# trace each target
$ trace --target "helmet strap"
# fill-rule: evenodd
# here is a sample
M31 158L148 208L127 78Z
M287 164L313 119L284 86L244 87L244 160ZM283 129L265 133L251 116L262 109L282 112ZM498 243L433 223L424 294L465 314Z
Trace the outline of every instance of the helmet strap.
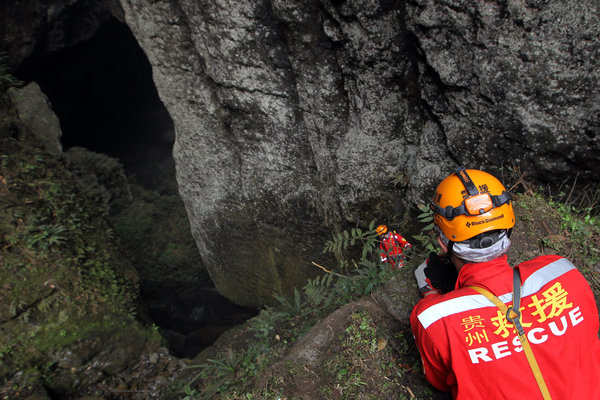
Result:
M464 166L459 166L454 172L463 184L469 195L469 196L473 196L479 194L479 192L477 188L472 180L466 171L466 167Z
M447 250L447 256L448 260L450 260L452 255L453 251L454 242L450 240L448 241Z

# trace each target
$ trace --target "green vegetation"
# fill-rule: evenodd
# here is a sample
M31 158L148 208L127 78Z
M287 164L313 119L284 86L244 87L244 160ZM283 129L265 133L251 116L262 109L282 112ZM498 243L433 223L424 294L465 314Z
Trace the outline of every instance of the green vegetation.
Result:
M45 153L35 139L19 129L17 124L6 117L0 120L0 226L0 382L11 390L6 395L17 397L26 393L35 381L62 394L77 389L77 385L93 384L86 375L87 362L92 362L96 354L119 343L132 343L123 354L134 358L149 339L158 342L158 336L135 319L138 290L136 273L127 260L122 257L112 230L99 206L79 192L61 161ZM110 357L110 350L106 350L105 357ZM6 107L3 98L0 105Z
M600 262L600 250L598 246L597 237L600 232L600 221L598 217L591 214L591 207L587 207L583 209L578 209L574 207L552 201L549 204L555 209L560 217L560 226L561 230L550 236L546 239L544 243L555 250L560 254L573 260L579 260L583 263L582 267L587 268Z
M10 72L10 70L7 64L8 56L4 53L0 52L0 93L5 92L9 87L16 86L22 86L23 82L15 78Z
M434 228L433 218L433 211L426 205L422 204L418 206L420 213L417 217L418 222L424 225L419 234L412 237L414 237L421 245L417 248L423 251L427 255L432 252L436 252L438 247L436 236Z
M110 217L112 226L106 222L105 210L76 190L61 163L25 141L4 134L0 139L0 241L1 251L0 304L0 374L11 395L24 393L37 381L62 393L73 390L75 376L84 386L93 384L92 378L82 378L88 365L78 360L99 352L106 346L124 346L137 354L146 340L159 341L155 330L143 328L136 320L137 280L135 271L116 249L122 249L135 263L149 260L146 278L157 282L166 270L173 273L172 289L187 276L176 277L182 266L189 263L193 242L182 240L188 233L178 229L184 216L167 215L172 199L163 197L159 203L154 203L154 195L138 188L131 206ZM294 291L290 297L275 295L276 305L264 309L246 324L225 334L221 341L201 354L196 365L191 365L163 397L190 400L217 399L275 399L314 398L337 399L442 399L447 397L431 388L423 378L419 359L409 329L368 305L376 292L395 279L411 279L412 271L427 253L435 249L431 211L423 205L416 217L423 228L412 240L414 247L408 254L405 268L399 272L380 262L375 222L336 233L324 246L324 252L333 255L339 264L335 267L315 265L325 272ZM555 251L568 257L580 266L596 293L600 292L597 276L599 223L594 206L581 207L548 199L534 191L516 195L515 206L518 219L513 238L513 263L519 262L545 252ZM296 347L307 346L302 340L314 334L315 327L320 335L330 332L331 336L314 364L290 355ZM153 223L159 218L171 227L157 232ZM346 311L335 323L322 323L340 310ZM14 370L25 372L18 380L13 374ZM78 357L66 357L72 350Z
M365 229L356 228L336 234L325 245L325 251L334 255L340 264L336 269L319 266L327 273L309 282L300 290L296 290L290 298L276 296L278 305L264 309L259 315L211 349L198 365L192 366L183 391L186 400L221 399L290 399L309 398L340 399L445 399L450 397L433 389L423 378L419 358L409 329L366 308L359 307L345 316L341 326L331 325L325 319L352 304L362 304L360 298L367 298L386 283L395 279L411 279L412 271L427 253L437 250L431 212L427 206L420 206L417 219L423 228L419 234L412 237L414 247L408 255L405 268L397 273L380 263L374 221ZM585 274L596 294L600 293L597 267L599 260L599 221L593 206L579 207L552 200L529 187L521 193L515 193L514 205L517 218L509 260L513 264L550 252L557 252L571 259ZM335 337L322 351L320 364L316 366L288 357L295 345L300 343L314 327L335 332Z
M404 398L408 398L411 392L401 388L400 378L409 371L418 366L400 365L394 362L398 354L397 349L393 345L394 341L402 337L401 332L398 338L394 338L392 333L373 318L371 314L363 310L351 314L347 324L338 338L330 358L324 363L322 379L329 382L321 387L320 391L323 397L328 398L350 399L363 398L375 399L386 398Z
M114 228L116 236L120 238L121 248L140 274L140 285L149 296L164 304L164 298L171 292L195 285L201 285L203 280L208 279L202 265L195 242L190 232L187 216L180 198L176 195L167 195L148 190L137 184L131 184L133 198L130 204L118 212L108 217Z
M160 197L138 188L131 206L109 217L99 205L78 191L61 161L48 155L10 119L5 100L0 99L0 109L6 117L0 119L0 363L0 397L17 398L31 393L33 385L40 384L62 394L95 384L99 376L88 373L99 356L104 357L103 374L112 374L139 355L145 345L160 340L155 329L143 326L137 319L138 275L121 250L135 263L147 266L144 275L150 290L174 290L191 277L187 268L195 253L195 245L181 223L186 215L170 215L176 198ZM425 382L410 330L375 305L377 292L400 279L412 281L412 271L427 253L435 250L431 211L423 205L416 216L423 227L407 257L406 266L399 272L380 262L375 223L338 232L325 245L323 250L339 261L335 268L314 264L325 272L294 291L290 297L275 295L276 306L263 308L258 316L226 334L212 347L203 352L163 397L190 400L217 399L290 399L301 398L348 399L447 399ZM518 219L513 236L512 264L546 252L557 252L570 258L583 271L595 292L600 293L598 276L599 250L599 223L595 195L587 196L588 201L550 200L529 187L514 200ZM0 89L19 84L6 73L5 60L0 57ZM314 355L296 354L326 337L328 341ZM159 231L154 224L157 219L167 223ZM173 279L164 283L165 270Z
M295 290L291 298L274 295L279 304L264 309L236 333L235 345L214 349L201 364L190 367L191 374L183 381L181 391L187 400L212 399L292 399L285 396L286 378L295 383L307 374L306 367L290 361L286 362L284 377L277 377L281 372L280 359L314 326L333 311L370 293L392 279L395 273L388 265L381 262L374 220L367 229L353 228L336 234L325 244L324 252L333 253L339 262L338 273L319 265L327 273L310 281L300 290ZM375 318L363 309L351 314L348 322L328 349L331 355L319 371L306 379L322 381L319 392L313 394L326 398L347 399L414 398L416 392L426 396L432 394L428 388L425 392L408 388L407 382L422 382L419 359L410 332L393 322Z
M359 228L354 228L339 233L325 244L324 252L332 252L340 264L339 270L345 271L345 275L336 274L339 278L336 282L335 296L340 299L340 304L345 304L361 295L367 295L387 281L393 275L393 271L389 264L381 263L378 237L375 231L375 221L372 221L366 231ZM357 247L360 253L354 251L353 247ZM359 254L358 261L352 257Z
M517 257L513 257L515 264L540 253L554 253L562 255L572 261L584 275L592 287L597 297L600 298L600 281L598 277L600 258L600 221L595 203L583 202L579 207L569 203L550 198L537 192L522 194L517 197L515 204L520 235L516 239L534 246L526 250L525 254L521 254L517 251ZM517 245L517 250L523 250L527 246L523 245ZM590 199L596 198L594 195L590 195ZM513 248L516 242L513 238Z

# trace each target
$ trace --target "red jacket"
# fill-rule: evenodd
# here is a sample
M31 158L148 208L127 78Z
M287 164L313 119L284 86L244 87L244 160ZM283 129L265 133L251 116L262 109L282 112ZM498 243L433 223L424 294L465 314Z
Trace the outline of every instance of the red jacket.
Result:
M393 265L397 265L398 269L403 266L403 259L402 253L404 252L404 248L413 246L403 237L399 234L395 232L389 232L383 236L380 243L381 255L381 263L387 262Z
M508 305L512 305L512 268L508 265L506 255L488 262L464 265L459 274L455 290L443 295L428 295L417 304L411 315L411 323L416 342L422 358L426 378L435 387L443 391L451 390L455 399L543 399L540 391L513 327L494 304L467 286L474 285L486 288ZM586 280L571 262L559 256L542 256L518 265L522 281L521 298L522 323L552 398L556 400L573 399L600 399L600 341L597 336L599 326L598 313L593 294Z

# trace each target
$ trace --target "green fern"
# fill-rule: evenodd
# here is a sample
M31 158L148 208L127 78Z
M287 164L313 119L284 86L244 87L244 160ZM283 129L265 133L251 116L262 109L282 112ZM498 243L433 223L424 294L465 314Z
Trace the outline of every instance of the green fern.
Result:
M374 289L390 279L393 273L388 264L381 262L381 250L379 246L379 236L375 230L375 221L371 221L367 231L358 228L354 228L335 234L332 239L326 242L324 252L332 252L340 261L340 265L347 275L341 275L328 271L332 275L337 275L339 279L335 283L334 291L340 300L347 301L354 297L371 293ZM362 246L359 261L346 259L346 250L353 245ZM421 222L426 221L430 223L429 229L433 226L430 222L434 220L431 214L424 215L426 210L422 209L423 213L420 217ZM315 292L315 296L319 295L313 282L308 289ZM354 267L351 272L347 272L347 267L351 263Z
M420 242L422 246L425 250L428 253L437 251L437 241L434 229L434 225L433 220L434 219L433 212L428 206L424 205L419 205L418 207L421 212L422 213L417 216L418 222L425 225L421 230L419 235L414 235L413 237Z
M284 313L291 317L302 315L305 311L304 304L301 299L300 293L297 288L294 288L294 292L293 299L291 300L277 294L274 294L274 298L279 302L282 308Z
M333 279L333 274L326 274L311 280L309 279L304 287L304 291L308 302L310 306L316 308L320 306L324 306L327 307L331 301L330 296L331 292L330 289Z
M360 228L353 228L349 231L345 230L334 235L332 239L327 241L324 248L323 253L333 253L340 262L340 266L344 269L349 265L349 261L345 258L344 253L345 250L357 244L362 244L362 249L361 260L363 260L370 256L377 247L378 240L376 231L374 230L375 222L373 219L370 224L368 230L364 231Z
M211 375L214 374L221 376L225 375L229 375L233 376L236 372L236 370L242 359L242 354L234 352L230 349L227 349L225 356L222 360L211 359L207 359L207 363L205 367L206 372L210 372Z
M8 57L3 51L0 55L0 92L4 91L10 87L15 86L19 86L23 85L23 82L14 77L9 71L9 68L7 64Z

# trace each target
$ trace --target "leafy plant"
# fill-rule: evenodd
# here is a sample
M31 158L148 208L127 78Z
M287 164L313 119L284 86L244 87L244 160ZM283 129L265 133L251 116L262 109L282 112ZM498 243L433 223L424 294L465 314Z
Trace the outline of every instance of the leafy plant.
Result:
M341 291L345 302L355 294L362 295L370 293L372 289L382 283L387 278L390 271L389 265L382 263L380 257L382 250L379 249L379 238L375 228L375 221L371 221L369 225L368 230L364 231L359 228L353 228L349 231L345 230L335 235L331 240L327 241L323 252L332 252L340 262L340 266L346 273L345 275L337 274L340 279L336 284L336 288ZM347 250L355 246L359 248L359 252L351 252ZM350 257L351 254L360 254L358 261ZM350 265L354 267L349 270Z
M10 70L7 64L8 57L3 51L0 55L0 92L4 91L10 87L15 86L22 86L23 82L14 77L10 72Z
M232 351L230 348L226 353L226 357L220 360L208 359L208 363L205 369L211 370L211 375L216 375L220 376L227 375L233 376L235 374L236 370L242 359L241 355Z
M368 230L364 232L360 227L353 228L349 231L345 230L336 234L331 240L326 241L323 253L332 252L340 262L340 267L345 270L349 267L349 261L346 256L345 252L349 247L353 247L358 243L362 247L361 260L366 259L375 250L378 243L377 234L374 229L375 221L371 221Z
M196 390L191 388L189 384L183 387L183 394L185 394L185 395L182 400L191 400L195 399L198 394Z
M294 292L293 299L288 299L285 297L274 293L274 297L279 303L283 309L283 312L288 315L294 317L303 314L305 311L304 303L301 299L300 293L297 288L294 288Z
M67 232L67 228L60 224L41 224L38 222L34 221L30 223L30 227L26 233L24 238L25 242L30 249L35 249L43 251L48 251L54 246L64 243L66 239L65 232Z
M276 324L282 320L290 315L290 314L284 311L280 311L268 306L266 306L259 314L259 315L252 319L251 323L252 325L252 329L255 333L255 336L259 342L264 342L268 340L272 333Z
M437 241L434 229L434 225L433 221L434 217L433 212L427 205L418 205L418 209L422 212L417 217L418 222L424 225L421 230L419 234L413 236L416 240L420 242L422 247L426 253L435 252L437 248Z
M331 288L334 275L332 274L325 274L312 280L310 278L304 287L304 291L309 305L314 308L322 306L326 308L332 300L331 292Z

